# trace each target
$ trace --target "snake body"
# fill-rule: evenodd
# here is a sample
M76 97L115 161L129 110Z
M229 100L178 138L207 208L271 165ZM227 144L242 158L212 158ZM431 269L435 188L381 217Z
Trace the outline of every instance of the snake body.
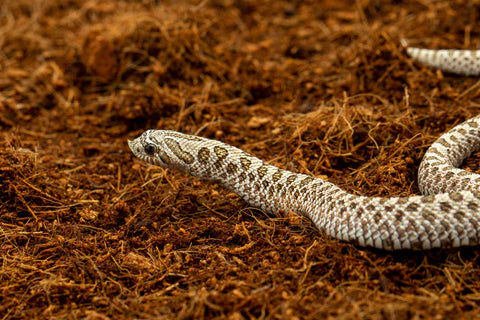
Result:
M181 170L200 178L213 181L236 193L252 206L271 213L292 212L304 215L312 220L316 227L332 237L357 244L386 250L443 248L478 245L480 241L480 176L456 168L463 160L480 147L480 115L457 126L439 138L426 153L420 167L419 180L420 189L427 195L407 197L394 197L388 198L359 196L346 192L326 180L303 174L295 173L267 164L258 158L223 142L166 130L148 130L128 144L134 155L150 164Z
M408 47L407 52L411 57L421 63L438 68L444 71L464 75L480 75L480 50L465 50L445 49L437 50L420 48Z

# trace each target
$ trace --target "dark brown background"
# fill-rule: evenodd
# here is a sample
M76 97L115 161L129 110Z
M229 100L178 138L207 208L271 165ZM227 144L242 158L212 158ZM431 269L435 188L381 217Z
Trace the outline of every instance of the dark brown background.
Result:
M438 318L465 319L480 315L480 249L392 253L358 247L323 236L306 220L296 216L272 217L250 208L234 194L176 171L148 166L133 157L125 142L149 128L172 129L223 140L283 168L323 177L356 194L387 196L417 194L416 172L424 151L437 137L456 124L479 113L479 83L477 78L449 75L411 62L399 42L404 37L413 45L434 48L480 48L479 1L351 1L337 0L315 1L139 1L20 0L0 2L0 123L1 129L0 198L0 317L15 319L78 318L97 319L158 318L264 318L417 319ZM466 165L474 170L480 160L473 158Z

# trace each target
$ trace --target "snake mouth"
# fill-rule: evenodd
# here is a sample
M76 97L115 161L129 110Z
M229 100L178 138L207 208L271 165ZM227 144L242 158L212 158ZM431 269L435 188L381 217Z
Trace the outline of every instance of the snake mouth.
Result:
M133 149L134 141L132 140L127 140L129 148L133 151Z
M139 145L136 141L137 140L128 140L127 139L128 145L130 149L133 153L137 157L141 155L141 147Z

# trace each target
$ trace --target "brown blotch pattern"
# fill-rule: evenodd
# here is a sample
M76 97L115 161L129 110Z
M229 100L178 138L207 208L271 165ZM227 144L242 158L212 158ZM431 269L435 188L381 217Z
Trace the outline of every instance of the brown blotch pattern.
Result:
M397 210L394 216L397 222L401 222L403 219L405 215L403 211L399 210Z
M162 161L163 162L166 164L171 164L172 162L171 158L163 152L158 152L158 155Z
M267 189L269 187L270 183L268 180L263 180L262 183L265 189Z
M450 193L449 195L450 199L451 199L456 202L458 202L463 201L463 197L462 194L455 192L454 193Z
M425 204L429 203L433 203L435 200L435 196L431 195L426 195L428 196L424 196L420 198L422 203L426 203Z
M205 164L210 160L210 152L208 148L204 147L202 147L198 152L197 156L200 163Z
M446 202L440 202L439 206L441 211L446 212L451 212L449 211L453 209L453 208L450 203Z
M267 167L262 165L263 166L260 166L257 170L258 175L261 179L262 178L267 174L268 170L268 168Z
M478 127L477 123L473 121L470 121L466 123L471 127L476 128L478 128Z
M178 132L176 132L172 131L165 135L168 136L181 139L192 141L200 141L205 140L202 138L197 136L186 134L185 134Z
M248 171L250 167L251 163L251 160L247 159L249 158L241 157L240 160L241 166L243 170Z
M312 177L306 177L306 178L300 181L299 186L299 187L303 187L307 185L315 179Z
M477 203L473 202L469 202L467 205L467 209L468 208L473 211L478 211L478 207L479 208Z
M234 174L237 170L238 168L236 164L230 162L230 164L229 162L226 168L226 171L230 174Z
M418 211L419 207L419 204L413 202L409 204L408 204L406 208L404 209L410 212L414 212Z
M276 182L280 180L282 176L282 171L283 170L279 169L273 174L272 179L275 183Z
M215 146L214 149L214 151L219 160L224 160L228 155L228 150L226 148L219 146Z
M286 180L286 184L288 185L293 183L296 179L296 175L293 174L289 176Z
M365 212L365 210L361 207L359 207L356 211L357 218L358 216L359 218L363 216Z
M195 158L189 153L183 150L180 145L178 141L169 138L165 138L164 140L169 149L181 160L187 164L189 164L193 163Z

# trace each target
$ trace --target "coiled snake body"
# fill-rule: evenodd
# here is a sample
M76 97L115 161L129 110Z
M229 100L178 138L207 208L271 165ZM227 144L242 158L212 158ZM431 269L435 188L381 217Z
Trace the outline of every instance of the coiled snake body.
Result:
M328 181L303 174L294 173L265 163L261 160L237 148L219 141L166 130L148 130L128 144L134 155L151 164L177 169L201 178L217 182L240 196L249 204L270 213L275 213L292 211L309 217L317 228L335 238L365 246L388 250L445 248L476 245L480 244L480 176L457 168L466 157L480 148L480 115L457 126L439 138L425 154L419 169L419 188L424 195L408 197L394 197L388 198L359 196L348 193Z

